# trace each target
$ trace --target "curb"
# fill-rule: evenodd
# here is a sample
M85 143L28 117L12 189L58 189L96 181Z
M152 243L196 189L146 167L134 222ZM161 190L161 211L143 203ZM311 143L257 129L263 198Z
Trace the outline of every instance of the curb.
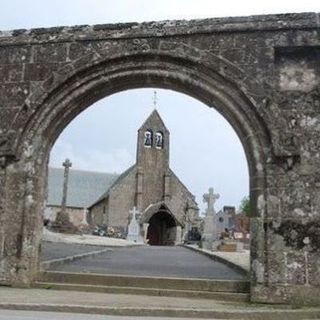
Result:
M313 319L320 318L320 310L265 310L232 310L234 311L226 310L198 309L166 308L150 308L110 307L90 306L70 305L48 304L22 304L0 303L0 309L13 310L47 311L56 312L92 314L123 316L133 316L142 317L146 316L163 317L175 317L213 319L250 319L255 320L259 319L264 320L290 320Z
M48 269L54 266L58 266L66 263L82 259L89 257L98 255L104 253L104 252L113 251L112 249L108 248L109 249L105 249L93 251L88 252L65 257L61 258L53 259L41 262L40 265L41 271L47 270Z
M187 245L183 245L183 247L187 248L194 251L202 254L210 258L215 261L220 262L226 265L236 271L246 276L249 276L250 274L250 270L248 270L242 266L230 261L230 260L224 258L216 255L215 256L214 252L207 252L195 247Z
M41 289L59 290L66 291L73 291L92 292L97 293L118 294L141 295L145 295L157 297L163 297L204 299L209 299L217 301L240 302L249 302L249 293L218 292L208 292L185 290L164 289L136 287L127 287L105 286L101 286L93 285L95 286L85 285L65 284L41 282L37 282L31 287Z

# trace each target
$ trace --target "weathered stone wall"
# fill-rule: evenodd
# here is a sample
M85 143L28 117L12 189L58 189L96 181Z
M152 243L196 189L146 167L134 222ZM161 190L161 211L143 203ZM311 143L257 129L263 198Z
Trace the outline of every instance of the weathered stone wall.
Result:
M110 190L108 212L107 211L108 221L108 226L114 227L120 230L125 234L127 231L127 227L130 221L129 217L129 213L135 205L136 183L136 166L130 170L130 171L115 187Z
M5 251L4 243L6 232L5 228L8 226L4 223L5 221L5 175L4 164L1 164L0 167L0 256L1 258L6 254ZM5 273L4 262L2 258L0 262L0 277L1 279L5 279L8 277Z
M69 207L67 207L66 210L69 216L70 221L74 226L78 227L84 224L84 217L86 217L87 208ZM46 206L44 213L44 217L45 219L49 219L51 221L55 221L57 214L57 213L61 211L61 206L56 206L52 205L50 206Z
M171 21L133 24L68 27L46 29L18 30L0 33L0 256L0 281L13 284L28 284L33 280L37 267L41 219L45 195L46 165L50 148L59 134L74 117L91 104L104 96L130 88L155 86L184 92L217 109L233 126L243 144L248 160L250 176L250 193L256 216L253 220L251 251L252 265L252 299L256 301L275 302L289 301L319 303L320 298L319 268L320 262L319 233L320 227L319 134L320 81L319 71L320 19L317 13L200 20L196 21Z
M92 226L106 224L108 225L107 217L108 207L108 199L103 199L103 200L96 204L92 207L89 210L89 224L94 225Z
M196 210L198 206L194 199L194 196L190 192L172 171L170 169L170 189L171 187L170 198L165 202L170 209L175 215L178 220L179 221L184 224L186 223L186 219L192 219L191 224L195 223L198 216L198 211ZM189 217L186 217L187 213Z

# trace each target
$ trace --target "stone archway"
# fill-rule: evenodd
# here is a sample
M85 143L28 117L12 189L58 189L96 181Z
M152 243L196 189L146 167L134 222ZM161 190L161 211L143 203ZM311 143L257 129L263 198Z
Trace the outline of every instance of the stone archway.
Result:
M145 87L156 87L170 89L185 93L196 98L209 106L217 109L230 123L238 134L247 155L250 179L250 195L256 209L255 215L259 215L257 203L258 198L264 199L265 181L265 158L270 150L270 138L263 119L256 113L255 106L247 99L238 87L230 83L222 76L214 70L208 69L195 59L186 58L166 53L162 54L149 53L135 54L117 57L88 64L86 69L80 68L77 74L64 77L62 82L58 85L51 85L48 94L41 94L37 91L30 97L30 101L36 101L38 108L30 117L30 121L26 124L24 134L16 139L16 152L21 156L18 162L7 166L7 176L13 178L8 180L8 189L12 188L9 183L15 184L17 180L16 174L26 181L21 187L27 185L31 188L24 196L22 203L23 216L29 217L27 221L22 222L24 228L33 235L30 239L29 254L18 259L18 263L27 263L26 268L19 269L11 281L19 283L30 283L37 272L38 254L37 250L40 238L41 214L43 210L46 191L47 167L49 153L52 146L60 133L74 117L94 102L101 98L126 89ZM17 213L17 208L22 202L12 202L10 210ZM257 253L264 255L264 250Z
M144 87L155 87L171 89L187 94L218 110L229 122L238 134L247 156L250 179L250 196L255 211L252 223L251 258L252 301L279 302L303 299L303 294L310 294L319 302L318 271L312 267L320 261L317 227L320 206L317 176L319 165L318 148L319 134L315 127L317 117L313 118L319 103L319 76L315 67L319 54L317 49L308 54L310 47L320 47L318 17L311 14L300 15L225 19L183 22L158 23L66 28L55 28L46 30L16 31L2 35L0 45L0 104L0 281L7 284L28 285L34 280L38 268L38 254L46 188L48 154L55 140L72 119L98 99L123 90ZM291 238L290 226L302 231L306 242ZM312 82L304 83L308 76L290 80L302 68L306 75L312 73Z
M181 244L182 230L185 226L177 218L164 201L154 204L150 204L145 210L142 215L140 219L140 223L146 226L146 239L150 245L170 245Z

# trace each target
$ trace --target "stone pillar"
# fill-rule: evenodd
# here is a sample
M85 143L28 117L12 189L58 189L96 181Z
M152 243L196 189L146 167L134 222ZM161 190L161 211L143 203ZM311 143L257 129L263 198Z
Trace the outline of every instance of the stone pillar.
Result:
M5 247L5 228L6 224L5 220L5 173L6 161L6 157L2 156L0 159L0 283L5 281L6 276L4 271Z
M62 212L58 213L58 216L56 220L59 220L59 216L61 213L61 215L60 219L64 220L65 219L69 219L68 215L66 211L67 199L68 186L69 174L69 170L72 165L72 164L69 159L67 159L63 162L62 166L63 165L65 169L64 170L63 190L63 192L61 206L61 211Z
M41 162L41 156L33 158L35 154L34 148L27 146L18 162L6 162L0 169L0 258L0 283L16 286L29 286L34 279L39 269L39 255L40 243L43 225L43 219L42 214L44 210L45 188L46 184L46 171Z
M166 175L165 173L164 180L164 200L165 202L170 200L171 198L171 176L168 172Z
M140 167L137 168L136 181L136 205L137 209L141 211L143 206L143 169Z
M182 230L181 226L177 226L176 229L176 234L175 245L178 245L182 243Z
M143 240L145 244L148 244L148 240L147 238L149 223L143 223Z
M195 221L195 210L193 206L191 204L190 206L190 201L188 201L186 206L185 213L184 221L185 225L183 231L183 240L189 240L188 238L188 234L191 230Z
M83 215L82 219L81 224L87 225L88 223L87 219L88 213L88 209L84 208L83 209Z

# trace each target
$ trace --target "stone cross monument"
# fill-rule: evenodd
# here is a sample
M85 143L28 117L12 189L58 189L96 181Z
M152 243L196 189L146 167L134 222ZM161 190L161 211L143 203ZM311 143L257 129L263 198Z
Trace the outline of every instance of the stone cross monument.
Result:
M129 211L132 216L131 220L129 224L128 229L127 240L137 243L143 244L143 239L141 235L141 230L140 225L137 220L137 215L141 213L135 208L137 207L133 207L133 209Z
M72 164L69 159L66 159L63 163L62 165L64 166L64 176L63 187L63 191L61 207L61 214L64 215L66 214L67 193L68 189L69 169L72 165Z
M204 222L204 229L202 237L202 244L204 248L208 249L212 249L212 245L214 240L218 237L217 233L215 221L215 217L216 211L215 213L214 205L217 199L219 199L220 195L214 193L214 189L213 188L209 188L209 192L203 195L203 202L207 203L206 216Z
M69 173L69 169L72 165L71 160L67 159L63 162L64 170L63 192L61 206L61 211L57 213L57 215L55 221L53 225L53 230L55 230L61 232L67 232L74 233L76 230L72 223L71 224L67 211L66 213L67 199L68 183Z
M214 190L213 188L209 188L209 193L204 194L203 197L203 202L206 202L208 204L208 208L207 208L206 212L210 212L215 213L214 205L216 201L217 200L221 197L220 196L219 194L214 194Z

